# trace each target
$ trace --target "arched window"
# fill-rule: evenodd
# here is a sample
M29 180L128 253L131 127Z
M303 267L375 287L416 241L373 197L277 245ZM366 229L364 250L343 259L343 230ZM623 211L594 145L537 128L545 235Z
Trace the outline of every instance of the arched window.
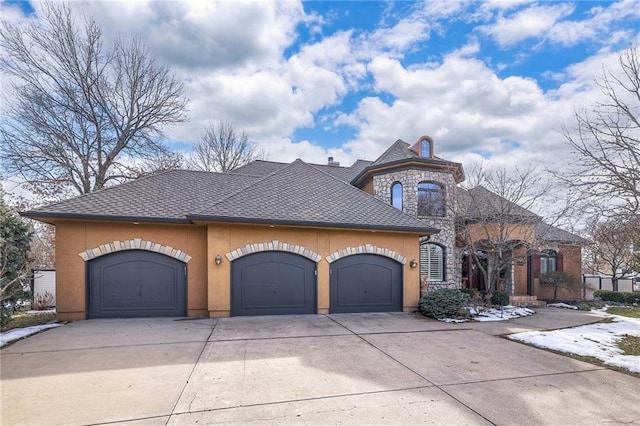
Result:
M540 273L544 273L548 272L557 271L558 269L558 256L556 251L552 250L544 250L540 255Z
M420 143L420 153L421 157L430 158L431 156L431 142L429 139L423 138Z
M420 244L420 274L427 277L427 281L438 281L440 282L445 280L444 267L444 248L438 245L431 243L425 242Z
M445 216L445 205L443 188L439 184L428 182L422 182L418 184L418 207L417 205L418 216Z
M399 210L403 210L403 185L399 182L395 182L391 187L391 205Z

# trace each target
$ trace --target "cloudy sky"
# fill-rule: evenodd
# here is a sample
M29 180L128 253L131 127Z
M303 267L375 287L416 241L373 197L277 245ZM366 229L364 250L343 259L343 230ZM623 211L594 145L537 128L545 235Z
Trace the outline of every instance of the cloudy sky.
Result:
M640 37L640 8L637 1L598 2L466 1L385 2L365 1L140 1L72 2L74 12L93 16L108 37L140 37L159 60L170 66L185 83L190 102L190 122L168 129L167 136L174 149L188 151L209 121L229 120L265 150L268 159L282 161L302 160L323 163L329 155L347 166L358 158L373 160L398 138L411 143L424 134L434 138L438 157L470 164L479 160L498 165L538 163L549 166L571 160L561 132L562 124L572 125L574 111L594 104L600 94L594 80L606 66L615 68L618 52ZM39 3L3 1L0 5L3 20L37 19Z

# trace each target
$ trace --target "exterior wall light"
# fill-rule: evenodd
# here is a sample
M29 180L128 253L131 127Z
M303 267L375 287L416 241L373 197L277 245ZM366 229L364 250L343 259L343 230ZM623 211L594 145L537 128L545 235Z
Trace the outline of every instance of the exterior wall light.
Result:
M409 266L412 268L416 268L418 265L418 263L416 259L414 259L410 261Z
M222 258L219 254L217 255L216 256L214 260L216 265L220 265L222 262Z

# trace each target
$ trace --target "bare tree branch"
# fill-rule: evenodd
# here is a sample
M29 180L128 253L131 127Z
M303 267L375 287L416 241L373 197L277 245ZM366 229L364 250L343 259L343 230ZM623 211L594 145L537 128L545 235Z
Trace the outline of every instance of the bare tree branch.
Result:
M587 225L587 231L592 242L585 250L586 267L594 273L612 276L613 291L618 291L618 283L619 279L631 276L634 272L638 258L637 246L640 239L640 219L621 220L620 218L613 218L591 217Z
M239 136L236 132L233 123L225 121L220 121L216 123L210 123L205 129L201 138L196 145L192 158L187 163L189 167L198 170L213 172L228 172L263 156L258 152L255 145L248 141L248 135L243 131Z
M186 120L186 100L182 83L165 67L156 63L139 41L116 41L113 49L105 49L100 28L88 17L79 31L67 5L50 3L45 6L41 25L34 22L23 26L4 22L0 28L0 46L4 53L0 61L0 69L10 80L5 97L6 103L0 130L0 157L9 173L18 173L28 182L46 192L64 186L73 188L75 193L83 194L102 188L110 182L135 177L119 166L118 159L123 157L148 158L166 155L167 149L160 141L164 127Z
M613 70L605 69L598 81L602 94L602 100L589 109L585 108L575 113L576 128L563 127L563 132L568 142L575 153L574 161L565 172L554 173L587 203L598 203L607 207L609 211L616 210L617 214L622 210L633 215L640 212L640 53L638 45L633 45L619 56L619 69Z
M539 168L530 166L524 170L516 167L512 170L502 169L487 170L481 165L471 171L465 184L459 191L459 196L456 229L457 243L482 275L489 291L501 290L510 291L510 277L508 273L515 264L526 262L531 255L552 239L553 225L568 214L569 209L555 198L553 185ZM546 223L539 207L553 202L559 208L546 212Z

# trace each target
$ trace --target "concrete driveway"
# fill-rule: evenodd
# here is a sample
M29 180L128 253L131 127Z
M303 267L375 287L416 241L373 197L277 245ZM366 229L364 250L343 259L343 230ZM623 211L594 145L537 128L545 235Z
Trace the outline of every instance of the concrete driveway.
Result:
M181 320L165 319L105 320L80 321L52 329L4 348L1 352L1 425L128 423L133 424L410 424L567 424L640 423L640 379L501 338L498 334L571 326L598 321L596 317L581 312L541 309L535 316L498 323L445 324L412 314L352 314Z

